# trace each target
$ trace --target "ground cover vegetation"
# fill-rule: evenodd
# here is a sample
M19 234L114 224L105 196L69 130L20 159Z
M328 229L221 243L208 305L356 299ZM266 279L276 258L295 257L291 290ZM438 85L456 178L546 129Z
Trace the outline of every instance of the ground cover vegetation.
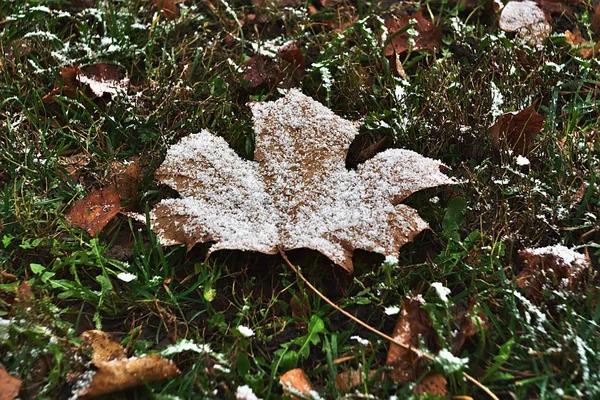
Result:
M600 14L591 0L520 2L463 1L201 0L196 1L86 0L12 0L0 2L0 373L0 398L63 398L91 396L91 380L119 362L119 371L140 366L146 379L122 383L109 398L185 399L189 398L272 399L284 396L335 398L494 398L596 399L600 394L600 338L598 334L599 175L598 110ZM430 226L392 258L365 251L354 251L352 275L315 251L295 250L284 253L309 281L337 306L417 352L396 345L351 320L312 291L281 255L225 250L206 256L211 244L161 246L150 224L150 211L162 200L181 196L154 176L171 146L203 128L224 139L240 158L252 160L256 149L250 103L281 99L293 87L347 120L363 120L345 162L350 170L387 148L405 148L442 162L449 168L443 172L460 183L417 191L405 200ZM306 377L313 392L295 382Z

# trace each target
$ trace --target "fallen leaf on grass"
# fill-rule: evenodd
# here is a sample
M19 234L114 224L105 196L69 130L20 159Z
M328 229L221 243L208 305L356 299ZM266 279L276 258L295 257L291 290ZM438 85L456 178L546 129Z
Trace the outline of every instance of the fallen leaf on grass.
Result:
M107 94L112 98L126 92L129 85L129 79L125 77L118 66L104 63L98 63L79 68L78 66L61 68L60 76L56 81L52 90L41 99L47 104L51 104L55 101L54 96L61 94L71 99L75 99L80 91L84 91L92 98L102 97Z
M394 339L412 348L418 349L420 338L427 344L436 340L429 315L426 311L421 308L422 303L416 298L408 298L403 300L401 311L394 329L392 336ZM414 382L423 372L418 355L414 352L398 345L392 342L387 354L386 365L393 367L388 376L392 379L403 383Z
M455 304L451 309L452 321L458 328L453 335L452 347L453 353L458 354L462 348L467 338L472 337L479 332L480 327L485 328L487 327L487 323L486 314L482 311L476 313L475 309L476 303L475 298L471 298ZM476 320L477 324L473 321Z
M507 148L521 155L526 155L532 150L537 136L541 131L544 125L546 118L535 111L532 105L518 112L502 114L498 119L490 128L490 132L492 140L492 147L497 154L503 149L501 142L505 141Z
M311 397L309 392L313 391L313 387L310 381L303 370L300 368L296 368L288 371L280 377L280 384L282 385L284 393L294 400L299 399L294 395L301 395Z
M506 32L516 32L530 43L537 46L541 45L543 41L551 32L552 28L548 22L545 12L533 1L528 0L524 1L509 1L502 9L499 21L500 28Z
M87 231L92 237L96 237L99 233L108 223L113 218L121 211L120 199L116 185L112 184L102 189L95 190L82 199L76 201L66 213L66 220L72 226L78 227Z
M12 400L18 396L22 384L22 380L9 374L4 367L0 365L0 400Z
M141 177L141 169L139 165L136 161L129 162L115 162L111 164L111 173L124 211L129 211L136 207L138 195L138 188Z
M447 397L448 393L447 386L447 379L442 375L438 373L434 372L430 372L415 385L413 392L419 396L425 395L426 394Z
M157 354L153 354L136 357L126 358L125 351L122 346L110 340L107 334L101 331L86 331L80 336L84 343L92 349L92 363L97 369L88 375L84 374L84 378L75 384L74 397L83 399L96 397L106 394L131 388L181 374L176 365L171 361L163 358ZM91 376L91 381L85 379Z
M399 248L428 226L415 210L399 202L414 192L425 188L455 183L440 171L441 163L407 150L393 149L380 153L351 171L346 169L345 162L348 147L358 132L356 125L335 115L332 111L296 90L290 90L286 96L274 102L251 103L256 141L255 162L243 160L224 141L205 130L186 137L168 150L166 159L155 174L158 179L178 191L183 198L162 200L150 213L150 224L164 245L185 244L190 248L200 242L215 241L207 254L224 249L250 250L270 254L278 253L279 247L285 250L305 248L319 251L349 272L353 272L352 255L356 248L388 255L397 255Z
M533 298L542 298L545 290L561 290L559 289L574 291L582 282L590 267L590 260L584 255L564 246L558 245L541 248L530 249L519 252L519 257L524 265L524 267L517 277L517 286Z
M157 8L161 10L162 14L168 19L172 20L180 18L180 13L179 9L177 5L178 4L183 2L183 0L152 0L152 2Z
M594 45L593 45L582 37L580 30L577 27L573 32L569 31L570 30L565 31L566 42L576 49L581 56L585 58L593 58L600 50L600 42L598 42Z
M262 54L258 54L245 61L240 68L245 72L243 77L247 82L246 86L250 88L254 88L266 83L269 87L273 87L277 86L287 88L294 86L294 78L299 79L305 74L305 63L303 54L299 49L296 41L289 41L275 49L277 54L273 58Z
M427 50L434 52L441 48L442 42L442 33L433 23L424 17L421 11L412 16L405 16L397 19L391 18L385 21L385 25L388 30L388 34L392 41L384 47L384 56L390 56L403 53L411 49L414 51ZM396 33L405 29L412 23L414 23L413 29L418 33L412 38L408 30L400 34ZM415 44L410 44L411 38Z
M342 393L347 394L352 389L361 385L365 383L365 374L361 371L355 370L351 370L342 372L337 375L335 382L336 386ZM370 370L368 374L368 381L370 381L375 378L376 378L379 371L377 370ZM382 378L384 376L379 376Z

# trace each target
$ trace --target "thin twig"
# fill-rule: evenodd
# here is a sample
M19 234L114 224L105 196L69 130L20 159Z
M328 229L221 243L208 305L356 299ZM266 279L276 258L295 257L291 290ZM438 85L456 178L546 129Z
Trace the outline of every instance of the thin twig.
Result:
M324 301L338 311L358 324L379 336L407 350L415 353L418 357L422 357L431 361L435 361L434 357L417 349L400 342L392 337L367 324L338 306L323 294L305 278L293 264L288 259L283 249L279 248L279 253L285 262L307 286L319 296ZM490 389L468 374L463 372L464 377L485 392L492 400L500 400Z

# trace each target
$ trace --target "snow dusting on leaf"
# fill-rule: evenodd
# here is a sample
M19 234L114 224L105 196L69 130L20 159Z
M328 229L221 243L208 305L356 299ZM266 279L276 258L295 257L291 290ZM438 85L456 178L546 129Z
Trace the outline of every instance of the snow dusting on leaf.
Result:
M499 23L500 28L507 32L516 32L533 45L540 46L545 38L551 33L552 29L551 25L547 22L545 12L533 1L527 0L522 2L516 1L511 1L506 4L501 13Z
M164 200L153 209L150 216L152 226L164 245L186 244L189 248L199 242L215 241L208 254L223 249L251 250L269 254L277 253L279 246L285 250L304 248L317 250L348 271L353 272L352 259L353 250L359 249L396 256L400 247L411 240L427 226L414 209L400 203L411 194L422 189L455 182L440 171L441 163L408 150L392 149L378 154L353 170L345 169L347 150L359 130L355 124L336 115L326 107L295 90L290 90L285 97L273 102L249 104L253 113L256 147L254 162L241 159L223 140L204 130L183 139L169 149L165 160L156 173L157 178L180 193L181 198Z

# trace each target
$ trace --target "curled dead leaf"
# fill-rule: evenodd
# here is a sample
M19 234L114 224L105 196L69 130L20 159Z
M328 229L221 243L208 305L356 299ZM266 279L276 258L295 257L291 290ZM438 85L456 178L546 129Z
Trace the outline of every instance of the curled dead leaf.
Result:
M395 54L401 54L411 49L414 51L427 50L435 52L441 48L442 44L442 32L431 21L424 17L421 11L411 16L405 16L397 19L391 18L385 21L385 25L388 30L388 34L392 41L386 45L384 49L384 55L389 57ZM397 33L406 29L410 24L414 24L413 29L418 33L412 38L408 31ZM411 40L415 42L411 46Z
M89 376L85 375L75 386L73 397L84 399L92 398L115 392L124 390L170 377L179 375L180 371L172 361L163 358L157 354L153 354L127 358L125 354L125 349L117 343L110 340L107 334L101 331L85 331L81 336L83 343L92 348L92 363L96 368Z
M92 237L96 237L103 228L121 211L120 198L116 185L112 184L107 187L92 192L82 199L76 201L66 213L66 221L72 226L78 227L87 231Z
M565 31L566 42L577 49L578 54L585 58L593 58L600 50L600 42L598 42L593 46L589 41L584 39L581 34L580 30L577 27L573 32L569 31L570 30Z
M503 149L501 142L504 141L508 149L513 151L518 154L527 155L534 147L536 138L543 128L546 118L535 111L532 105L518 112L502 114L498 119L490 128L490 132L492 140L492 147L497 154Z
M0 400L12 400L16 398L19 394L21 387L22 383L21 379L17 378L8 373L6 369L0 364Z
M179 192L182 198L162 200L150 213L150 224L164 245L185 244L190 248L200 242L215 241L208 254L221 249L249 250L275 255L279 249L288 250L302 248L317 250L348 271L353 272L352 255L356 248L388 255L397 255L399 248L428 226L414 210L400 202L420 189L455 183L440 171L441 163L408 150L392 149L378 154L350 172L345 166L348 147L358 132L356 125L337 116L330 110L296 90L290 90L285 97L273 102L251 104L256 141L255 162L243 160L222 139L204 131L186 137L168 150L165 161L156 172L156 177Z
M297 394L310 397L310 392L314 389L310 381L303 370L300 368L295 368L284 373L279 379L281 385L282 385L284 393L294 400L299 398L293 394Z
M185 0L152 0L152 2L162 13L166 18L172 20L180 18L180 12L179 8L177 4L181 3Z

